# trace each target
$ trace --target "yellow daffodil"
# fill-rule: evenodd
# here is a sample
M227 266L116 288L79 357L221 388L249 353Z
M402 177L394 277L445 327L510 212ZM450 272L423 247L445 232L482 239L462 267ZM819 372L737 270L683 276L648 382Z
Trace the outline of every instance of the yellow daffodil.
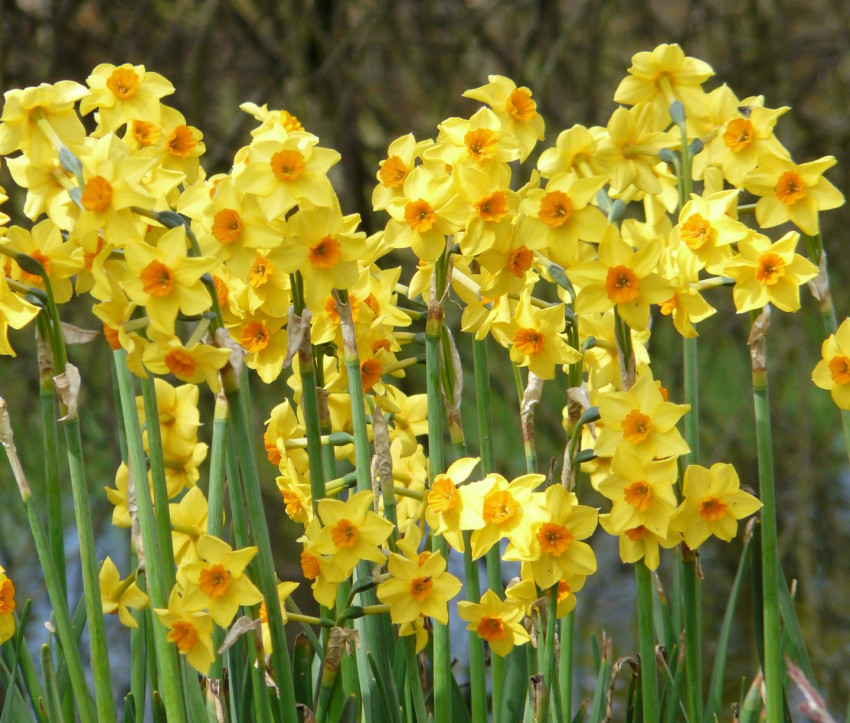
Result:
M823 173L837 163L833 156L827 156L817 160L798 165L789 159L775 156L768 156L762 159L758 167L744 178L743 183L748 192L760 197L756 205L756 219L761 228L770 228L791 220L802 232L813 236L819 233L818 211L840 207L844 202L844 196L833 184L823 177Z
M614 503L608 519L608 531L612 534L621 534L642 525L661 538L667 536L671 519L676 509L676 500L673 486L677 477L677 459L673 457L658 461L652 461L651 457L634 449L628 445L621 445L611 462L611 476L599 483L598 491Z
M403 195L403 187L405 181L424 151L434 143L429 139L417 142L412 134L407 134L393 141L387 151L387 157L379 163L379 169L377 173L378 185L374 188L372 196L372 206L375 211L385 209L392 200Z
M230 359L230 350L201 343L194 343L187 347L175 336L159 332L152 326L149 333L152 342L145 349L142 355L142 360L146 368L155 374L172 374L183 382L198 384L205 382L215 394L221 389L218 372Z
M340 568L350 574L360 560L367 560L381 564L386 558L380 547L387 539L393 528L393 524L372 511L374 496L369 489L354 494L346 501L331 499L319 500L317 511L323 525L321 532L314 539L314 550L319 554L332 556Z
M458 603L458 616L469 624L467 629L476 632L480 638L487 641L494 655L505 656L517 645L526 644L531 638L521 623L524 613L523 607L509 599L502 601L494 591L488 589L482 597L479 604L464 600Z
M188 257L186 231L183 225L164 232L155 245L136 243L129 245L125 250L127 263L130 274L126 277L124 287L129 298L139 305L144 305L151 322L165 333L172 334L178 311L188 315L200 314L211 307L209 291L200 280L202 275L210 271L218 265L218 260L212 257Z
M56 158L58 151L54 144L54 138L74 151L84 140L85 130L76 113L75 104L89 93L85 87L73 81L60 81L52 85L43 83L39 86L5 91L3 109L0 115L0 155L7 155L19 150L33 163L42 164L51 162ZM46 134L44 125L49 126Z
M712 68L705 62L685 55L679 44L661 44L652 51L639 52L632 56L632 64L628 70L629 75L621 81L614 95L614 102L632 105L648 103L658 118L666 117L670 105L677 100L682 101L687 115L703 115L705 94L701 87L703 82L714 75Z
M187 609L202 609L209 610L211 617L219 626L226 627L231 623L240 605L250 606L262 602L262 595L245 573L245 569L257 552L256 546L235 550L230 545L214 536L204 535L196 542L196 551L199 561L182 565L178 571L178 579L186 591L182 602Z
M195 547L197 542L207 531L208 525L208 502L201 489L197 485L190 488L178 503L169 504L169 517L172 529L172 545L175 563L179 566L185 563L200 561Z
M74 293L71 278L83 268L83 250L71 242L64 240L59 228L48 218L33 226L31 231L19 226L12 226L0 240L0 245L11 254L25 254L30 256L41 264L50 280L56 303L66 303ZM40 275L18 267L13 269L12 277L30 287L44 288L44 283Z
M464 551L462 530L475 530L484 526L480 505L476 505L469 495L468 485L460 486L470 475L479 462L479 458L461 458L452 463L444 473L435 476L428 494L425 515L426 522L434 533L443 535L451 546L458 551Z
M508 322L498 322L493 325L494 336L502 344L510 347L511 360L521 366L527 366L531 372L543 379L553 379L556 365L575 363L581 359L581 353L567 344L563 332L566 322L563 304L541 309L531 306L530 294L525 293L521 298L513 318Z
M722 274L726 263L733 256L732 245L747 237L751 232L745 225L731 217L730 213L737 211L738 190L727 190L701 197L694 193L679 213L679 222L673 229L670 235L671 248L677 249L683 246L699 260L700 265L713 274Z
M15 594L15 587L13 581L7 576L4 568L0 565L0 645L9 640L14 634L16 627L15 617L14 612L16 607Z
M327 176L328 169L340 160L340 153L318 146L318 138L310 133L299 131L288 133L279 127L256 137L250 146L249 157L250 162L234 174L237 192L252 194L258 197L259 205L269 220L283 219L288 212L298 204L305 201L317 206L331 206L335 194Z
M635 330L643 330L648 327L650 316L650 304L658 304L670 298L675 290L672 284L654 271L662 253L662 244L657 241L647 244L636 251L625 241L614 234L609 234L598 246L598 261L585 262L566 270L569 279L580 288L576 301L576 312L580 314L603 311L616 307L618 313L628 326Z
M652 107L648 103L629 109L621 107L614 111L607 127L607 133L598 142L597 159L610 178L612 188L618 192L625 192L632 184L645 193L656 194L662 192L662 185L657 175L658 155L661 150L672 146L675 142L670 136L655 129Z
M660 458L686 454L691 451L676 427L682 416L690 410L690 405L667 403L651 374L647 371L640 375L633 386L627 391L600 392L597 399L602 424L602 428L593 450L600 457L615 457L623 447L629 447L640 455L649 458Z
M618 537L619 552L622 563L634 563L642 559L649 570L656 570L660 563L660 555L659 548L669 549L676 546L681 540L681 535L669 529L667 536L660 536L642 525L620 532L615 531L616 527L612 519L611 513L599 515L600 526L607 532Z
M800 307L799 287L817 275L817 267L808 260L794 252L799 240L799 233L790 231L772 245L770 239L760 234L754 234L738 243L739 254L726 265L725 274L734 279L733 298L738 313L764 307L769 302L784 312L796 312Z
M125 123L135 119L147 121L158 126L160 122L160 98L174 93L174 88L168 80L158 73L146 71L143 65L133 65L126 63L120 66L105 63L97 66L86 80L91 89L90 93L83 98L80 104L80 112L84 115L96 109L99 113L99 127L101 135L115 130Z
M520 153L519 159L524 161L538 141L543 141L545 126L543 118L537 111L537 104L532 98L532 91L526 87L517 87L513 80L499 75L488 75L488 84L465 91L462 95L488 104L499 119L505 132L515 137Z
M475 496L480 502L485 527L472 531L470 544L473 560L481 557L502 538L507 538L518 550L527 554L530 548L532 525L543 518L545 514L542 508L542 501L536 499L543 496L532 492L545 481L545 475L535 474L523 475L509 482L502 476L497 473L490 473L481 481L470 485L470 494Z
M563 486L555 484L547 488L545 495L545 517L533 525L531 547L527 554L510 543L502 558L506 560L520 560L529 562L535 583L546 590L563 578L573 575L588 575L596 572L597 564L595 556L590 546L582 541L590 536L597 526L597 510L588 506L578 504L575 494L567 491Z
M212 639L213 621L209 612L187 608L179 586L175 585L170 595L167 609L154 609L161 624L169 629L167 639L176 645L179 653L186 656L188 663L202 675L207 675L215 656Z
M276 483L282 497L285 511L290 520L305 526L313 519L312 498L312 493L309 480L308 470L300 471L296 466L291 457L287 457L280 465L282 474L276 478Z
M390 554L388 564L390 578L377 586L377 596L382 603L390 605L390 616L393 623L397 624L412 623L421 615L433 618L445 625L448 621L448 602L460 592L462 584L458 578L446 571L446 561L442 554L424 552L416 556L410 557L394 553Z
M21 329L31 322L39 312L39 308L22 298L10 288L4 274L0 274L0 355L17 356L8 339L8 328Z
M756 497L740 489L740 482L736 471L732 465L717 463L708 468L690 464L685 471L683 482L683 500L670 524L671 529L682 533L686 546L695 550L712 535L727 542L731 541L737 532L737 521L758 511L763 505Z
M135 572L122 582L118 569L108 556L104 561L99 574L99 578L102 606L104 614L117 614L122 624L129 628L137 628L138 624L131 614L129 609L140 610L148 605L148 596L135 584Z
M707 303L697 289L699 270L699 263L696 258L684 253L680 253L675 260L671 260L664 275L675 286L675 291L671 297L659 305L660 312L666 316L671 316L676 329L684 338L691 338L699 336L693 324L703 320L714 314L716 310Z
M833 400L840 409L850 410L850 319L845 319L838 328L835 334L830 335L823 343L821 349L822 358L817 364L812 374L812 379L818 387L829 390Z
M394 248L410 247L421 261L434 262L446 248L446 237L462 229L469 214L469 205L456 192L452 177L447 174L436 174L424 166L419 166L411 171L404 182L403 195L394 199L388 204L387 209L392 218L387 225L385 233L386 242Z
M297 540L305 545L300 556L300 566L304 578L311 581L311 587L315 600L321 605L328 607L334 607L338 584L349 577L351 571L342 569L336 556L324 555L318 552L316 542L322 530L321 524L318 518L314 518L305 528L305 533Z
M539 239L545 239L546 256L567 269L579 261L579 241L598 243L603 238L608 223L601 211L590 203L607 181L605 176L579 177L569 172L552 177L543 189L537 188L528 190L519 207L523 214L518 225L517 234L521 242L529 248L540 248Z
M468 119L455 117L446 119L438 125L439 131L435 144L424 151L423 158L427 161L439 161L453 168L465 165L473 165L489 173L499 174L499 168L519 157L519 149L513 136L504 132L498 116L488 108L481 108Z
M604 172L596 158L596 151L598 140L606 130L595 126L589 129L581 125L577 124L561 132L558 136L555 147L543 151L538 159L537 168L541 175L550 179L562 173L571 172L581 177L603 176Z

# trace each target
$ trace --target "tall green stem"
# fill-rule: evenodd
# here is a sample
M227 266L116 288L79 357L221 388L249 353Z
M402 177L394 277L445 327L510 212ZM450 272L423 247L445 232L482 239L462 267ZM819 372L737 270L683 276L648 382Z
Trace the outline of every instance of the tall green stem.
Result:
M256 570L258 575L258 585L266 603L273 648L272 659L279 693L278 708L281 720L287 723L296 723L297 718L291 668L279 599L277 593L277 580L260 484L258 467L254 449L254 439L247 411L242 403L242 392L240 384L233 373L223 374L224 388L228 401L235 431L242 488L247 507L247 515L254 542L258 549Z
M445 287L448 259L446 250L434 265L434 276L429 299L425 341L426 347L426 371L429 455L429 483L433 484L436 475L442 473L444 467L443 422L444 413L441 391L440 347L443 319L442 295ZM452 680L449 626L434 620L434 656L433 660L434 680L433 686L434 706L434 719L443 723L452 723ZM433 549L445 557L447 553L446 542L442 536L434 536Z
M363 387L354 326L347 292L339 290L336 297L343 337L344 359L348 375L349 393L351 402L358 491L371 490L370 453ZM364 703L368 720L382 721L384 717L380 701L380 691L375 686L389 682L392 676L387 655L375 655L374 661L382 681L377 681L366 656L367 651L389 650L391 645L391 633L386 616L367 615L355 620L354 624L364 641L364 648L357 651L357 661ZM360 592L361 605L378 604L375 588ZM371 564L362 561L356 568L356 580L368 578L371 574ZM364 681L369 681L368 685L363 685Z
M141 431L136 405L134 382L126 362L126 351L118 350L113 353L121 403L121 408L128 449L128 467L134 483L144 554L144 567L146 571L152 608L166 608L169 592L162 569L164 562L160 554L153 505L150 492ZM164 625L152 621L154 647L163 701L169 720L173 719L177 723L186 723L186 714L182 698L181 680L176 647L167 640L168 632ZM173 565L173 559L166 564ZM152 688L156 683L151 679Z
M653 605L651 573L642 559L635 564L638 616L640 659L641 691L644 721L658 721L658 692L657 669L655 654L655 639L653 623Z
M769 306L758 316L752 311L753 325L749 340L752 366L752 381L755 415L759 477L759 492L762 503L761 518L762 527L761 538L765 667L766 705L766 723L782 723L784 706L779 601L779 567L777 547L777 520L770 418L769 388L766 366L766 336L769 317Z

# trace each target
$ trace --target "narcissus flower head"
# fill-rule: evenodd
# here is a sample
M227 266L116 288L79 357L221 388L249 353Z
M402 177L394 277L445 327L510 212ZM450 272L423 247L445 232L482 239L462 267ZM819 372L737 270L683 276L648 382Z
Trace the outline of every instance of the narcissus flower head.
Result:
M166 638L177 646L179 654L186 655L188 663L203 675L207 675L215 656L212 639L213 621L209 612L187 607L179 585L175 585L170 595L167 609L154 609L161 624L170 630Z
M671 529L681 533L687 546L694 550L712 535L729 543L736 534L738 521L758 511L763 505L756 497L740 489L740 482L736 471L732 465L717 463L708 468L691 464L685 471L683 482L684 500L679 506L670 525Z
M521 623L524 613L523 606L512 600L501 600L495 592L488 590L478 603L464 601L458 602L458 615L469 624L467 630L476 632L480 638L487 641L493 653L500 656L506 655L516 646L530 641L530 636Z
M107 557L102 565L99 577L102 606L104 614L117 614L122 624L129 628L137 628L138 624L131 614L129 609L142 610L148 603L148 596L135 584L135 573L122 582L118 570L111 558Z
M822 358L817 364L812 374L813 381L820 388L829 390L833 400L841 410L850 410L850 319L845 319L838 328L837 332L829 336L823 343L821 348Z

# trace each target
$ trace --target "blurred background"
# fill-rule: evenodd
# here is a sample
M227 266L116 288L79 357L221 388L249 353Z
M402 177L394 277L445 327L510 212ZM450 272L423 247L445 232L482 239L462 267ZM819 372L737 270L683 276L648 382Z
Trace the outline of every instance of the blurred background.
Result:
M378 165L392 139L411 131L419 138L433 136L442 118L473 113L477 105L460 94L487 81L487 74L503 74L531 88L548 128L543 148L553 145L558 133L576 123L604 125L614 108L612 96L634 53L671 41L714 66L708 90L725 81L739 97L764 94L767 107L791 106L776 132L798 163L833 154L839 162L827 175L846 195L850 189L850 5L842 0L522 0L207 0L0 0L0 91L66 79L83 82L98 63L140 63L172 80L178 92L164 99L204 132L207 153L202 162L209 174L228 171L234 151L247 143L254 120L237 108L245 100L288 110L344 158L332 175L345 212L360 212L367 232L381 229L387 217L372 213L369 201ZM843 711L850 696L850 556L850 478L841 442L839 416L828 396L809 381L823 335L816 304L805 291L802 312L793 316L774 312L769 347L782 562L788 577L796 580L798 607L817 673L834 712ZM757 485L747 346L748 318L735 315L728 291L716 290L707 298L721 312L701 324L702 460L734 462L744 484ZM119 460L105 345L96 343L71 350L71 359L84 373L84 421L90 486L103 554L126 547L126 536L113 530L103 487L111 484ZM601 570L580 595L578 619L579 654L589 661L590 635L612 634L615 657L633 654L631 570L618 562L615 542L597 534ZM37 370L30 330L10 335L19 359L0 359L0 394L7 398L32 487L40 486ZM5 460L0 465L0 559L24 597L44 600L22 509ZM703 555L707 668L740 547L740 538L730 545L710 544ZM850 212L846 206L825 215L821 222L839 321L850 312L850 256L845 251ZM656 373L677 401L681 399L681 342L665 318L653 330L651 349ZM751 679L756 669L748 599L744 597L728 670L729 700L735 699L742 675ZM538 447L541 469L563 454L562 396L546 395L538 414ZM294 526L282 520L272 467L265 468L273 530L280 542L281 578L297 576ZM500 424L499 467L507 477L524 471L518 425ZM494 379L496 419L517 419L512 377ZM255 390L258 428L284 393L283 382ZM3 167L0 182L13 197L5 210L14 217L22 202ZM67 321L94 328L87 311L68 309ZM73 559L74 532L68 492L69 559ZM425 390L414 373L407 388ZM588 681L580 680L580 695L588 694ZM477 445L469 418L471 450ZM127 573L126 552L118 568Z

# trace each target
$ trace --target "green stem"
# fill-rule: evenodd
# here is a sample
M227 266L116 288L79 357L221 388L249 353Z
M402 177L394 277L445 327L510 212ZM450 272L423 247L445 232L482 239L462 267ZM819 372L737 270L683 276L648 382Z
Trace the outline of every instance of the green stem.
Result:
M761 518L762 527L761 544L764 628L765 677L766 697L766 723L781 723L784 716L781 639L778 593L778 583L779 567L777 545L777 520L770 418L769 390L766 366L765 339L753 343L752 353L752 381L755 415L759 474L759 492L762 503ZM751 313L755 320L756 312Z
M39 332L38 349L40 404L43 438L45 489L47 501L47 531L54 563L67 598L67 584L65 563L64 528L62 517L62 496L59 481L58 454L58 439L56 421L56 393L53 378L54 370L51 356L45 348L49 332L44 315L40 313L37 319Z
M247 411L242 403L243 391L232 373L225 375L225 390L235 431L242 490L247 507L247 515L254 543L258 549L256 569L258 585L266 603L272 641L272 660L279 692L278 705L281 720L287 723L296 723L297 719L291 668L279 599L277 593L277 580L260 484L259 474L254 447L254 440Z
M152 609L167 608L169 590L166 584L163 570L164 564L173 565L173 559L164 562L160 554L152 499L149 486L140 425L137 411L133 378L126 363L126 353L123 349L113 352L128 450L128 467L134 483L144 554L144 566L149 584L149 592ZM160 689L169 720L178 723L186 723L186 714L182 697L181 681L176 648L167 638L168 631L164 625L152 621L154 645ZM151 678L151 689L158 684Z
M82 719L89 721L98 720L94 705L87 684L62 585L51 554L48 538L16 452L13 435L5 400L0 397L0 440L6 451L26 512L53 611L55 628L63 649L65 662L72 688L76 705Z
M141 379L142 396L145 415L145 427L147 432L148 452L153 491L153 503L160 558L163 562L174 559L167 486L165 471L164 451L159 422L159 413L154 380L151 376ZM168 590L174 586L176 578L173 564L163 563L164 582Z
M429 456L429 487L444 468L443 422L444 412L441 391L441 363L440 346L444 313L442 305L442 297L446 282L448 255L445 250L434 265L435 278L429 300L426 327L426 372ZM452 723L452 680L449 626L434 620L433 649L433 662L434 678L433 685L434 719L441 722ZM447 546L443 537L437 535L433 540L433 550L447 557Z
M341 289L337 292L337 305L343 337L344 359L348 377L349 394L351 403L358 492L372 489L370 462L371 458L361 373L354 326L347 292ZM366 655L368 651L391 650L392 633L386 616L365 616L354 621L354 625L364 640L363 649L358 648L356 656L367 720L381 721L384 717L378 685ZM392 679L388 655L375 655L377 669L385 684ZM372 564L362 562L356 567L355 582L371 577ZM378 604L376 589L372 588L360 593L360 601L362 605ZM369 681L369 685L363 685L364 681ZM370 710L374 718L369 717Z
M644 721L658 721L658 692L657 669L655 654L655 640L653 624L653 606L651 573L641 559L635 564L640 652L641 689Z
M475 631L468 631L469 659L472 723L487 723L487 696L485 662L483 641ZM471 544L471 531L463 531L464 547L464 563L467 600L475 604L480 602L481 594L477 562L472 561Z
M559 686L562 698L562 715L564 721L572 721L571 711L572 689L573 685L572 670L574 656L575 618L574 609L561 619L560 634Z
M482 462L482 471L485 475L495 469L495 459L493 442L489 363L486 338L482 340L473 340L473 351L477 417L480 440L480 451ZM499 546L493 546L486 554L486 564L488 587L501 597L504 593L501 566L501 555ZM501 656L491 656L491 707L493 714L494 723L498 722L498 711L500 711L504 660Z
M701 723L702 717L702 659L701 636L701 593L700 582L696 568L696 558L683 561L683 583L685 626L685 654L688 718L690 723Z
M227 431L229 412L226 397L222 394L218 394L215 402L209 476L207 530L207 534L220 538L223 536L224 488ZM222 679L222 656L216 655L211 666L209 677L218 680ZM222 632L216 627L213 633L213 641L214 649L218 650L222 641Z
M560 708L556 705L552 706L552 701L558 696L557 688L558 684L555 649L555 638L559 584L555 583L547 592L546 628L543 652L543 661L545 668L545 679L546 685L540 709L540 721L550 721L549 712L551 706L555 713L552 718L556 721L561 721L562 717Z

